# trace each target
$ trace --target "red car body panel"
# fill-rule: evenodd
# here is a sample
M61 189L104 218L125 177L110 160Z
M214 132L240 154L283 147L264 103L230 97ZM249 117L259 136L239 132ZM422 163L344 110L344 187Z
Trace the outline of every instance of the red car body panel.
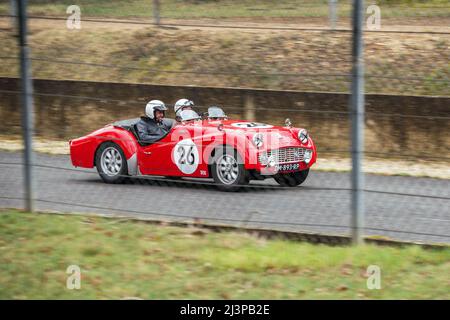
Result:
M72 164L77 167L81 167L92 168L95 164L95 153L97 149L103 142L112 141L118 144L124 152L127 159L129 159L137 150L138 145L136 139L130 131L109 125L87 135L70 141L70 152Z
M85 136L70 141L70 151L72 164L77 167L91 168L95 166L95 155L98 148L103 142L111 141L119 145L123 151L128 162L129 175L154 175L171 176L210 177L209 165L213 151L219 146L227 145L237 150L247 170L254 170L271 174L267 167L258 161L260 153L287 148L300 148L312 150L312 157L309 163L302 161L298 162L298 168L292 171L304 170L310 167L316 162L317 156L316 148L311 138L304 144L297 137L300 128L293 128L268 125L246 121L226 120L203 120L184 123L179 123L174 126L166 137L155 143L148 146L141 146L132 132L120 127L108 125ZM189 147L195 153L190 155L195 159L195 166L180 167L177 163L184 162L174 158L180 156L177 152L177 147L183 156L185 145ZM263 136L263 145L258 149L252 142L253 135L258 133Z

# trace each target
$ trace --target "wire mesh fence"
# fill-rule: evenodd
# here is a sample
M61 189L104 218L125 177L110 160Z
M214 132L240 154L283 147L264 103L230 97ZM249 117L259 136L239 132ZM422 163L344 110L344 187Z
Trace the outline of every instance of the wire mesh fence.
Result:
M105 214L123 214L150 219L228 225L241 227L335 235L350 235L350 114L348 110L351 64L350 1L337 1L335 21L331 21L330 12L333 1L273 1L160 1L158 6L151 1L111 2L87 1L81 5L81 29L67 29L67 2L38 1L29 5L29 16L32 75L35 79L34 99L36 104L35 129L37 137L46 143L46 153L37 153L34 169L37 188L36 201L38 209L71 212L93 212ZM440 1L407 3L402 1L377 1L381 11L381 29L370 29L367 24L365 36L366 100L366 184L365 235L411 241L449 243L450 219L448 205L450 194L449 171L450 146L449 135L449 82L450 6ZM283 126L285 118L290 118L294 125L308 129L318 148L317 171L313 166L307 180L298 188L282 187L272 179L252 181L237 194L218 191L212 178L205 179L152 176L133 177L118 185L103 184L95 169L74 168L70 161L68 144L57 144L79 137L116 120L139 117L149 99L162 99L170 108L179 97L195 100L197 112L206 111L209 105L220 105L231 119L248 120ZM0 3L0 31L1 118L9 121L1 126L3 149L20 149L10 139L21 132L19 84L11 79L19 76L18 49L15 28L11 26L11 11L7 0ZM0 151L1 185L0 203L2 207L23 207L22 153ZM158 22L153 8L159 8ZM171 108L166 116L174 118Z
M238 25L235 30L224 28L207 28L193 29L189 27L163 28L152 28L151 24L141 25L131 21L118 24L114 21L99 19L94 22L85 21L86 27L78 32L64 29L65 18L54 20L31 19L32 23L47 25L61 29L51 42L45 41L46 33L39 33L34 37L36 42L32 47L33 72L36 78L69 79L101 81L153 83L179 85L222 86L334 92L348 92L350 81L350 47L351 35L349 31L339 32L327 30L297 30L273 29L269 26L264 32L257 29L244 30ZM448 65L448 48L450 34L447 27L440 27L440 33L406 30L393 33L382 30L365 34L366 68L366 93L424 95L448 95L450 71ZM2 75L18 75L17 48L11 29L3 32L4 45L0 57L8 63L3 64ZM105 39L99 43L96 39Z

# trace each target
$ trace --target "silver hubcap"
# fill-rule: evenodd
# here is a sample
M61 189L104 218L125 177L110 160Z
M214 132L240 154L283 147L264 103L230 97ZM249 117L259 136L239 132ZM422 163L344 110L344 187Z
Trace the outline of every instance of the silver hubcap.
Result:
M123 161L122 157L120 153L116 148L112 147L107 147L103 152L101 156L101 166L104 173L109 176L113 176L117 175L120 171L122 167L122 161Z
M224 155L218 159L217 162L217 174L221 182L225 184L230 184L234 183L237 179L239 170L238 165L238 164L235 158L229 155Z

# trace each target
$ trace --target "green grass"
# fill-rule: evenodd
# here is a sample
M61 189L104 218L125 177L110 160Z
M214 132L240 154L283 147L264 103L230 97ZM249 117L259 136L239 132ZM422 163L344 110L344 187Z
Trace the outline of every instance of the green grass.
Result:
M219 298L232 299L297 299L362 298L387 299L450 298L448 272L450 265L450 249L432 250L414 246L399 248L367 245L360 247L335 247L277 240L267 240L236 232L214 233L192 228L184 228L96 217L44 214L32 214L15 211L2 211L0 217L0 299L46 299L50 298L65 299L103 299L133 297L152 299L169 299L182 298L205 299ZM365 270L370 265L378 265L381 269L381 290L367 290ZM66 270L69 265L78 265L81 269L81 290L68 290L66 286Z
M287 0L278 0L275 5L273 0L161 0L161 17L182 19L189 18L213 18L266 17L328 17L328 5L326 0L309 0L305 1ZM153 14L152 0L133 0L129 1L107 0L81 0L76 3L80 7L84 16L96 16L130 18L130 17L151 18ZM448 2L441 0L426 1L412 0L382 0L384 1L373 1L381 6L384 17L449 16ZM29 12L32 14L65 16L65 11L68 6L74 4L72 0L52 1L44 0L42 1L34 1L29 4ZM351 1L340 1L338 8L340 17L349 17L351 10ZM7 13L9 9L7 2L0 5L0 12ZM372 0L366 3L371 4Z

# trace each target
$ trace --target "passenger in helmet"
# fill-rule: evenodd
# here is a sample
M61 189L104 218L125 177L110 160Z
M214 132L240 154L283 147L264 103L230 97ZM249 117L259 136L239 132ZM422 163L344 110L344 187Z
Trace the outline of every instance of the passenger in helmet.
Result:
M174 106L175 118L178 122L179 121L181 120L180 116L180 112L186 110L193 110L194 105L193 101L183 98L184 99L179 99L175 104Z
M171 128L171 123L164 118L167 108L163 102L159 100L152 100L148 102L145 108L145 116L142 117L136 125L137 134L139 138L139 142L145 144L150 144L160 140L168 134Z

